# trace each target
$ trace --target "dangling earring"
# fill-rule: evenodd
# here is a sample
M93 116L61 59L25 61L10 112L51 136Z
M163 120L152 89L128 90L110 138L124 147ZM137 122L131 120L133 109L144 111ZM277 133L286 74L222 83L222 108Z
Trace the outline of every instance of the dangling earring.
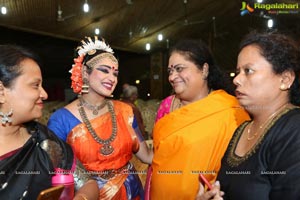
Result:
M83 80L82 91L80 91L84 94L87 94L89 91L89 83L87 78L83 78Z
M284 91L285 90L287 89L284 83L283 82L280 86L280 90Z
M0 117L2 117L1 121L2 125L5 125L7 123L11 123L12 121L11 117L9 116L12 116L13 112L12 107L8 113L6 113L0 112Z

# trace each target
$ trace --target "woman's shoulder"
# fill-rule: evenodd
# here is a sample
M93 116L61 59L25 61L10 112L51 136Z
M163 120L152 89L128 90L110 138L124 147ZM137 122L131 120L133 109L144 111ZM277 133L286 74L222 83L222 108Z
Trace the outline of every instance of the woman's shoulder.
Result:
M60 145L66 145L66 143L61 140L58 136L45 125L38 122L33 122L29 125L29 129L32 135L33 134L37 133L37 139L39 143L40 143L46 140L50 140L54 142L54 143L58 143Z
M299 132L300 128L300 111L299 107L293 107L295 108L289 109L280 114L270 126L269 133L267 133L267 138L270 138L270 142L271 142L277 145L277 144L290 143L288 146L295 144L297 143L295 142L300 142L300 136Z
M69 113L70 113L70 111L64 107L63 107L61 108L60 108L54 111L52 115L63 115Z
M67 122L63 120L65 120L74 119L74 118L78 120L73 114L72 112L65 107L58 109L52 113L49 119L49 121L51 120L60 119L58 120L64 123L65 123Z
M164 109L168 110L168 112L170 108L172 103L175 98L175 95L172 95L168 96L161 101L159 108L159 110Z
M114 109L116 113L128 114L132 115L133 114L133 110L131 106L128 104L119 100L110 100L113 104Z
M299 129L300 130L300 107L295 106L287 110L287 112L282 115L278 121L278 125L283 126L285 126L289 128L295 129Z
M128 104L122 101L118 100L110 100L113 104L116 110L117 109L132 109L132 107Z
M60 139L49 129L44 125L40 123L36 122L30 125L31 127L31 131L36 131L37 133L37 139L40 146L48 155L53 163L54 167L59 167L67 169L71 169L71 165L68 163L72 163L73 157L73 153L71 147L66 143Z
M237 104L239 104L235 96L232 95L226 92L225 90L219 89L220 90L216 90L212 91L208 97L211 97L215 99L224 103Z
M161 101L161 104L168 102L172 102L172 101L175 97L175 95L171 95L166 97Z

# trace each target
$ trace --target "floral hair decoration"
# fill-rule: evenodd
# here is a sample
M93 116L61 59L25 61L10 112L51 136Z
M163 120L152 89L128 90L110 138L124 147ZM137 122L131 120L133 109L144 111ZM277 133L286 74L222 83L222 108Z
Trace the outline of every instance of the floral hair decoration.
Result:
M78 57L74 59L74 65L73 63L72 68L69 72L71 73L71 81L72 79L71 87L75 93L80 94L82 89L83 82L82 77L82 63L84 56L78 56Z
M96 53L98 49L99 50L109 53L113 54L114 53L112 49L109 45L105 43L104 39L100 40L99 41L97 36L95 36L93 41L90 37L86 37L86 40L81 40L82 45L78 47L77 48L78 57L74 59L74 65L73 63L72 68L69 72L73 75L71 75L72 84L71 82L71 87L75 93L80 94L81 94L83 82L82 77L82 69L84 57L88 54L88 55L92 55Z

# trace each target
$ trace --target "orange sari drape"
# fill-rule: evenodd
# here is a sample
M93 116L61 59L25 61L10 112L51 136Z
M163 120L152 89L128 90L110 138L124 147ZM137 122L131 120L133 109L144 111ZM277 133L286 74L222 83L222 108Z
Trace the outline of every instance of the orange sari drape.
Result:
M102 145L96 142L83 123L79 124L73 128L71 132L68 136L67 141L73 148L75 155L82 163L87 170L92 173L103 173L104 170L119 169L127 164L132 157L132 153L133 143L135 135L132 127L133 115L131 107L124 103L117 101L113 101L117 122L117 136L111 143L114 149L113 153L107 156L102 155L100 152ZM125 173L121 173L108 180L102 188L100 188L100 199L127 199L126 194L126 190L123 184L128 175ZM112 132L112 127L111 114L108 112L90 121L97 135L102 139L108 139Z
M209 181L214 181L221 164L221 160L234 131L240 124L249 118L248 114L240 107L236 99L222 90L217 90L209 94L206 98L190 104L172 112L166 115L156 123L153 132L154 156L152 165L153 171L150 190L152 200L164 199L194 199L198 190L199 184L198 178L199 173L203 173Z

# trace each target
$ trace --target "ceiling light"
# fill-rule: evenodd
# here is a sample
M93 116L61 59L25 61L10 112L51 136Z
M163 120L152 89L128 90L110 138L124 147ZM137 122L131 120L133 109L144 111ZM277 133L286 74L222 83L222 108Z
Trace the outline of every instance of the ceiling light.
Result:
M146 49L148 52L151 48L151 47L150 43L147 43L146 45Z
M262 0L257 0L257 3L262 3L264 1Z
M169 39L166 39L166 48L169 49Z
M233 72L231 72L230 75L230 77L235 77L235 73Z
M129 31L129 38L132 38L133 34L133 32L131 31Z
M136 84L140 84L140 80L136 80L135 82Z
M132 0L126 0L126 2L128 5L132 5L133 4Z
M89 13L89 5L87 1L88 0L85 0L85 2L83 6L83 11L87 13L88 11Z
M163 39L163 35L162 34L158 34L157 39L159 40L157 41L162 41Z
M142 27L141 30L141 34L145 35L147 33L148 29L147 27Z
M99 28L95 28L95 34L98 35L100 34L100 29Z
M272 28L274 24L272 19L269 19L267 23L268 28Z
M3 15L7 14L7 8L4 6L1 7L1 12Z

